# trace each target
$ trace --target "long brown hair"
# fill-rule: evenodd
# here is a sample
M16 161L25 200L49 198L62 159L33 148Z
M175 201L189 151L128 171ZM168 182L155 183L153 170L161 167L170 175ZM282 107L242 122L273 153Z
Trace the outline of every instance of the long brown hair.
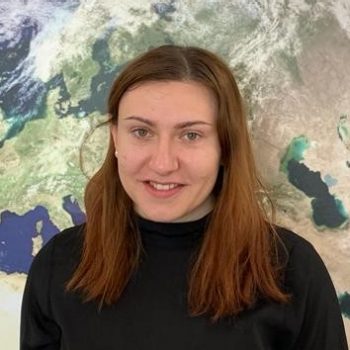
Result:
M211 52L198 48L167 45L152 49L133 60L123 70L115 81L111 89L108 101L109 120L105 123L118 123L118 109L120 100L125 92L136 85L151 81L194 81L208 87L214 94L218 103L217 129L221 148L222 163L214 190L216 200L212 214L200 248L189 274L188 289L188 307L191 315L208 314L214 322L222 317L234 315L252 306L259 296L278 302L287 302L288 296L280 287L280 274L281 268L277 258L277 236L271 221L268 217L266 207L262 202L264 190L256 170L244 109L240 93L231 71L223 61ZM118 175L118 162L114 156L115 150L111 137L108 151L102 166L87 184L85 195L86 221L83 250L80 263L67 286L67 290L81 290L85 296L85 300L99 300L101 304L109 304L117 301L133 273L137 270L142 249L142 245L134 218L133 204L123 188Z

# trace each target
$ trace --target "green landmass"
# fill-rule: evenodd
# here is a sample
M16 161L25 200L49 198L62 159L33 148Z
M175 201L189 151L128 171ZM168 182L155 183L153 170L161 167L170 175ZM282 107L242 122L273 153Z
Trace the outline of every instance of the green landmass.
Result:
M131 33L127 28L119 28L111 34L108 42L110 50L111 60L113 62L117 65L126 63L137 55L148 50L149 48L159 46L161 45L174 43L175 40L171 37L167 30L168 22L161 20L155 20L152 24L148 25L141 23L135 33Z
M85 50L86 56L75 59L72 61L67 61L63 64L62 68L62 72L64 76L64 80L68 91L70 95L70 101L72 106L76 106L80 100L86 99L90 97L90 86L91 78L97 74L99 70L99 64L93 60L91 56L91 52L92 42L90 47L89 45L89 49Z
M18 159L11 164L7 163L6 171L0 175L0 207L17 213L22 214L38 205L42 205L46 207L55 224L62 228L71 225L70 216L62 208L62 198L67 195L73 195L82 207L83 203L82 198L86 180L79 168L79 149L82 138L88 127L87 120L81 120L71 117L59 119L55 114L53 106L58 97L58 89L49 92L47 106L43 120L39 119L28 122L22 132L15 138L7 141L4 146L4 154L11 154L13 159Z

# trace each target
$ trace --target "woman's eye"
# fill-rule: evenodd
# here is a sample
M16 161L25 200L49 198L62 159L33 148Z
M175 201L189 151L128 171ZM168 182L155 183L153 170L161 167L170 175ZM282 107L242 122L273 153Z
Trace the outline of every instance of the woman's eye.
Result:
M194 132L189 132L185 134L186 138L190 141L194 141L200 138L200 135L198 133Z
M143 128L140 128L132 130L132 133L136 136L140 138L143 138L147 136L148 134L148 130Z

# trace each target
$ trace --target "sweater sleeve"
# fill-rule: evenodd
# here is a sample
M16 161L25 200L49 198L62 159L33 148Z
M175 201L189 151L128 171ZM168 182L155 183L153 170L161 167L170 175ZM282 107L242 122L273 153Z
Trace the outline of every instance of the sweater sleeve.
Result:
M20 337L20 350L34 350L38 349L45 350L56 350L60 349L60 329L51 316L50 307L50 282L52 271L52 256L54 248L55 236L39 251L33 260L31 267L29 271L22 301Z
M299 331L296 342L292 348L294 350L347 350L348 348L342 316L335 289L328 272L322 260L316 251L310 243L305 241L298 244L293 250L291 257L291 268L294 272L294 283L298 285L296 298L298 307Z

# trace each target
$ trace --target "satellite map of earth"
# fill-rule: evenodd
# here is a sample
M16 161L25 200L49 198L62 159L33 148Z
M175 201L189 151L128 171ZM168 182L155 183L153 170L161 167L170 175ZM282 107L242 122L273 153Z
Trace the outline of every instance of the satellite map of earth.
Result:
M84 221L83 190L88 179L100 165L107 145L108 129L95 127L106 118L106 99L110 85L122 67L133 57L149 48L168 43L199 46L214 51L228 62L236 76L246 102L250 127L258 166L277 208L278 223L294 230L313 244L325 262L337 290L348 338L350 334L350 230L349 226L350 192L350 2L346 0L231 0L171 0L162 2L127 0L80 1L76 0L14 0L0 3L0 340L1 349L17 349L21 300L26 277L33 257L50 238L61 230Z

